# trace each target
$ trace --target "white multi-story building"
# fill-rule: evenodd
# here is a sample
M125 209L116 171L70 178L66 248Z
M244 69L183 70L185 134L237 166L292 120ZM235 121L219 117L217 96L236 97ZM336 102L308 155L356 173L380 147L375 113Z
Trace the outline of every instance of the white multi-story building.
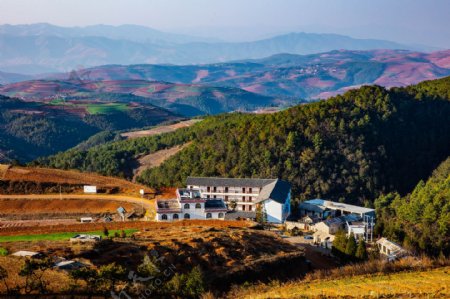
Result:
M290 214L291 184L285 181L277 179L255 179L245 178L241 179L229 178L205 177L187 177L187 189L198 190L201 198L212 199L223 199L228 208L245 213L245 218L254 218L256 215L256 208L258 204L262 204L262 209L265 213L268 222L275 223L284 223L286 219Z
M183 189L185 188L176 190L177 195L177 199L157 200L156 203L156 221L170 221L184 219L216 219L223 220L228 209L222 199L210 199L202 198L201 194L199 190L191 189Z

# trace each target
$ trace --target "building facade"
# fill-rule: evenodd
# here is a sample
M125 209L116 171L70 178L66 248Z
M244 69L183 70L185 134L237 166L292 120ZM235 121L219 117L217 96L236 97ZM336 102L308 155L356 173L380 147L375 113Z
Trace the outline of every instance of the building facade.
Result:
M277 179L252 179L246 178L242 179L226 178L202 177L189 177L187 180L187 189L198 190L201 198L210 199L223 199L229 210L241 212L252 213L256 216L257 205L261 205L268 222L275 223L284 223L286 219L290 214L291 185L288 182Z
M181 188L176 190L177 199L157 200L156 203L156 221L170 221L186 219L214 219L223 220L228 209L222 199L208 199L202 198L199 190Z

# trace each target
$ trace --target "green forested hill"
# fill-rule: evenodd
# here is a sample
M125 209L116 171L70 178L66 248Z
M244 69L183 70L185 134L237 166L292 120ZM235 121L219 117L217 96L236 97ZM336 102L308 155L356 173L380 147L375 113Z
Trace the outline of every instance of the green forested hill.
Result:
M92 102L76 103L60 101L44 102L28 102L0 95L0 162L15 159L22 161L30 161L38 157L53 154L70 148L87 139L91 136L103 130L117 130L146 127L166 121L180 119L180 117L166 110L151 105L141 104L114 103Z
M402 243L407 248L433 255L443 254L448 256L450 253L450 157L433 172L433 174L426 182L420 181L411 194L405 197L401 197L398 193L392 193L380 197L374 202L377 209L377 233L381 234Z
M134 163L136 155L148 153L163 148L193 140L191 145L165 162L162 166L146 171L139 177L140 181L156 187L160 186L183 185L187 176L192 175L238 177L279 177L293 182L294 197L301 199L315 197L321 197L349 202L371 202L382 193L397 191L403 194L410 192L419 180L426 178L450 153L450 101L439 97L415 99L417 92L428 94L427 88L414 87L389 91L379 86L366 87L327 100L305 105L300 105L278 113L266 115L235 114L211 117L190 128L161 136L112 143L92 148L88 151L71 151L39 161L47 165L62 168L75 168L99 172L110 175L124 175L128 165Z

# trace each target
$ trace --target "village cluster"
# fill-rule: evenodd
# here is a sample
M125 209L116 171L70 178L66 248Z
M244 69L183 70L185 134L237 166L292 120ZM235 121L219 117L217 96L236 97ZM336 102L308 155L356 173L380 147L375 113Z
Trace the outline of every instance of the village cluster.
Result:
M176 197L169 199L155 199L156 211L154 220L164 222L183 220L245 220L258 221L258 213L263 217L263 221L273 227L283 227L288 230L299 230L306 233L303 238L320 249L331 250L337 231L344 231L348 237L354 236L356 240L363 240L377 246L381 255L390 261L404 256L407 252L397 244L384 238L380 238L374 242L373 230L376 218L374 209L320 199L313 199L302 202L296 215L291 215L291 186L289 182L278 179L255 179L246 178L242 179L209 177L188 177L186 183L186 187L176 189ZM100 219L93 219L93 217L81 217L79 221L83 223L100 221L104 222L137 220L144 216L134 211L128 212L124 207L118 207L116 215L109 214ZM54 268L69 271L88 266L84 262L77 260L67 260L62 257L53 257ZM69 239L71 243L93 244L102 240L101 235L85 234L78 234ZM12 254L13 256L31 258L41 258L45 255L40 252L21 250ZM97 193L96 186L84 186L84 193L88 194ZM144 196L143 189L140 194Z
M368 242L374 242L373 230L376 219L375 209L320 199L313 199L302 202L299 207L300 218L295 221L288 221L291 211L291 186L289 182L277 179L245 179L205 177L188 177L186 183L187 187L176 189L176 199L156 200L156 221L172 221L184 219L223 219L227 220L242 219L256 220L258 208L263 214L266 222L276 225L283 225L288 229L296 228L305 231L313 232L308 237L312 239L314 244L327 249L331 249L336 232L344 230L348 236L353 235L357 240L361 238ZM376 242L381 254L391 261L406 254L405 250L397 244L384 238L380 238Z

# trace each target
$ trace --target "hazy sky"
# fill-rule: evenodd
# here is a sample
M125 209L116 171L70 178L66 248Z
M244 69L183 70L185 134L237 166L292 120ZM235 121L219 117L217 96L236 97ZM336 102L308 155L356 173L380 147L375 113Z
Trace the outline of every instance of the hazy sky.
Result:
M295 31L338 33L364 38L376 38L450 48L450 0L0 0L0 23L18 24L44 22L65 26L103 24L119 25L124 24L135 24L148 26L157 29L168 31L215 37L228 40L256 39L280 33Z

